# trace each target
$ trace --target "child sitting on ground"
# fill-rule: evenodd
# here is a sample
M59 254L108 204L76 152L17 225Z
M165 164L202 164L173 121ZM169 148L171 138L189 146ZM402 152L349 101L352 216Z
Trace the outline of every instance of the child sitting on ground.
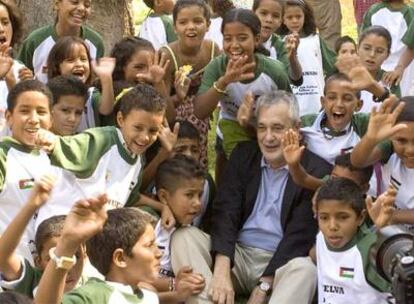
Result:
M156 50L160 49L161 46L174 42L177 39L172 20L170 16L172 13L175 1L173 0L145 0L143 1L152 11L143 22L140 29L139 37L150 41Z
M88 96L88 88L81 80L74 76L66 75L68 76L58 76L50 80L47 84L53 96L52 117L52 124L51 131L57 135L65 136L69 135L73 135L77 133Z
M107 201L106 197L101 195L99 197L76 202L67 216L65 222L61 237L53 251L53 256L48 264L40 282L36 295L35 302L53 304L62 303L91 304L128 303L132 304L145 303L158 304L158 298L156 294L138 286L143 283L152 283L158 277L161 253L156 245L154 230L152 225L153 219L146 213L135 208L122 208L106 211L105 205ZM105 277L105 281L94 278L90 279L86 284L63 295L63 287L69 270L74 265L76 249L86 241L87 253L91 262Z
M11 222L3 234L0 238L0 266L1 278L0 285L3 289L10 290L14 290L33 298L42 274L50 258L49 253L50 248L55 247L62 231L65 216L54 216L42 222L36 232L35 241L37 252L35 259L35 268L25 259L17 254L15 251L27 226L40 207L46 203L52 191L53 186L55 182L51 176L44 176L38 181L34 185L30 198ZM77 251L77 262L71 270L65 282L65 292L72 290L80 281L86 256L84 246L81 246Z
M336 178L330 180L320 188L316 196L316 205L318 222L320 231L317 236L316 247L316 257L318 272L318 293L319 303L344 303L385 304L389 295L390 285L376 270L375 265L371 264L369 257L370 249L376 242L376 234L364 227L365 207L364 195L357 184L345 178ZM392 214L396 191L391 191L387 194L378 198L377 204L381 204L381 214L374 220L378 228L387 225ZM371 208L371 202L368 202L367 207Z
M198 164L196 160L183 155L178 155L165 161L159 166L155 180L158 197L162 203L166 204L172 212L176 221L178 226L184 226L191 225L202 210L202 204L201 199L205 181L204 176L204 172ZM191 267L184 267L179 270L177 274L173 272L170 259L170 253L172 249L170 245L171 237L174 232L177 228L166 230L160 220L155 229L157 245L163 252L161 259L160 279L157 280L155 285L160 293L159 294L161 301L169 301L182 302L187 300L187 298L200 292L204 289L205 285L204 279L202 275L193 273Z

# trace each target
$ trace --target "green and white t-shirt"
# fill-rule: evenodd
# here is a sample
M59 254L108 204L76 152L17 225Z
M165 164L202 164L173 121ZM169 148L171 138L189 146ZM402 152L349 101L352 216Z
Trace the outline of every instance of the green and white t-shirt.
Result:
M21 47L18 55L18 59L34 72L36 78L44 83L47 83L47 59L50 51L59 38L56 32L54 25L48 25L32 32L24 41ZM89 48L90 58L94 59L102 57L104 54L104 47L102 38L97 32L86 26L81 26L81 37L85 42Z
M324 83L325 75L331 75L335 70L335 66L336 56L334 52L328 48L325 42L316 34L305 37L301 37L297 52L298 59L301 65L303 74L303 83L299 86L292 85L292 90L298 101L301 116L311 114L318 113L321 107L320 99L323 94L325 82Z
M152 13L145 19L141 26L140 30L139 37L147 40L151 42L153 46L157 51L160 47L170 43L176 41L177 39L174 29L173 22L170 16L166 15L157 15Z
M6 228L15 217L19 211L27 202L35 182L39 180L43 176L47 174L55 176L57 181L52 192L48 202L52 204L61 201L63 197L70 198L71 186L63 178L64 171L57 167L52 166L49 158L46 152L32 149L23 145L11 137L5 137L0 144L0 234L2 234ZM17 253L33 263L32 253L35 249L33 245L35 233L34 218L28 225L20 243L17 249ZM52 211L49 216L56 214Z
M157 294L149 290L141 289L136 292L129 286L114 282L104 281L95 278L91 278L86 283L86 284L65 294L62 300L62 304L158 304L159 300Z
M267 41L263 43L263 45L270 53L270 57L274 59L276 59L280 61L284 64L287 69L289 65L289 61L287 51L285 47L284 42L280 37L275 34L272 34Z
M107 205L111 208L117 208L134 205L139 200L139 193L140 181L143 165L143 157L140 155L132 155L127 149L121 131L114 126L89 129L83 133L73 136L59 137L52 154L50 156L52 164L68 171L65 175L66 180L73 185L73 191L79 198L93 197L99 194L106 193L109 200ZM36 227L52 213L57 214L67 214L76 200L72 199L54 203L46 204L40 209L36 222Z
M317 236L316 247L318 278L318 303L323 304L346 304L353 303L376 304L384 304L388 303L390 287L387 281L380 276L369 260L369 251L376 241L376 235L368 231L365 227L361 227L352 241L343 248L336 250L329 248L322 233L320 231Z
M100 126L100 122L99 107L101 99L101 94L99 90L95 87L91 87L88 91L88 97L82 114L80 123L78 127L78 132L82 132L88 129Z
M385 27L390 32L392 39L391 51L389 56L382 65L382 69L386 71L392 71L398 63L406 45L409 47L414 44L414 38L413 33L408 31L410 25L414 19L414 8L408 5L403 6L401 9L393 9L389 3L382 1L371 6L364 16L362 27L362 31L372 25L376 25ZM403 96L414 94L414 63L411 63L405 71L400 85Z

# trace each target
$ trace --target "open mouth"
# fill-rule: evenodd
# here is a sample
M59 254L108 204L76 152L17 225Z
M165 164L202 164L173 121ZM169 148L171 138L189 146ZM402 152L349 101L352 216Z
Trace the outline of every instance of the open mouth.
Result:
M7 38L4 36L0 36L0 44L3 44L7 42Z
M188 33L186 36L186 37L191 38L196 38L197 36L197 34L195 33Z
M339 120L343 119L345 115L342 113L338 112L334 112L333 114L332 112L332 116L334 120Z
M26 129L25 130L25 131L31 134L37 134L39 130L38 128L28 128Z
M84 77L85 73L83 70L76 70L72 72L72 75L76 76L80 78Z

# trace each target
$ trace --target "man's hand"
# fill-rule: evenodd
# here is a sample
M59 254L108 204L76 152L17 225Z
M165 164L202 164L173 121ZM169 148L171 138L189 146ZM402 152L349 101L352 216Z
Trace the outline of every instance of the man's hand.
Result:
M230 260L228 257L221 255L216 255L216 261L212 280L211 281L208 294L210 298L214 303L223 304L234 304L235 293L231 279Z
M286 159L287 164L291 166L295 166L299 165L301 159L304 151L305 150L305 146L300 146L299 140L299 136L298 132L294 131L293 129L289 129L289 130L285 132L284 136L282 139L283 153L285 161Z

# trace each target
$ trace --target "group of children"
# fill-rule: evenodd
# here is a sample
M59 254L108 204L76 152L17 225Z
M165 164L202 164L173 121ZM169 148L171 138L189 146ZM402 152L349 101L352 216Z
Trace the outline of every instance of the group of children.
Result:
M229 0L143 0L152 11L142 25L139 37L123 37L105 58L102 37L85 24L94 2L88 0L55 0L56 22L30 33L21 45L16 60L12 56L14 47L22 34L22 17L13 0L0 0L0 110L5 119L0 146L0 245L0 303L72 303L181 303L207 288L204 278L190 267L182 267L178 273L173 272L170 259L172 249L170 243L172 234L182 226L195 225L208 232L215 193L227 160L236 144L256 138L254 101L262 95L277 90L292 92L298 101L301 119L300 132L288 129L281 143L286 164L295 183L316 192L313 203L320 231L309 254L318 265L318 303L347 303L357 300L367 303L386 303L391 296L390 284L378 274L369 261L369 249L375 242L374 228L398 223L411 230L414 223L412 180L414 176L414 97L409 96L414 86L409 65L413 57L410 34L414 29L414 9L400 0L384 0L368 9L357 44L348 36L338 39L335 50L330 50L318 34L311 7L304 0L254 0L251 10L239 8ZM331 176L319 179L309 175L299 163L305 148L334 165ZM208 172L207 141L213 114L217 114L215 182Z

